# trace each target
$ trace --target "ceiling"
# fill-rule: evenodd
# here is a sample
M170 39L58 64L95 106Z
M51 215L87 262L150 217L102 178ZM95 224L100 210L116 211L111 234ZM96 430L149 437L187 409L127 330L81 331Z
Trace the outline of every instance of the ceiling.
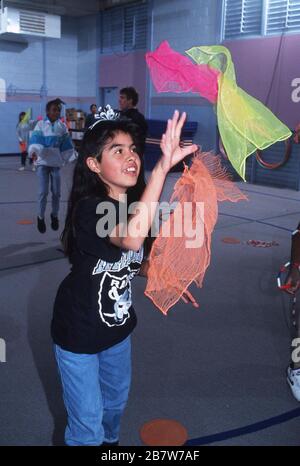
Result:
M62 16L82 16L95 14L104 9L123 4L130 3L137 0L61 0L2 0L3 6L6 7L13 7L45 12Z

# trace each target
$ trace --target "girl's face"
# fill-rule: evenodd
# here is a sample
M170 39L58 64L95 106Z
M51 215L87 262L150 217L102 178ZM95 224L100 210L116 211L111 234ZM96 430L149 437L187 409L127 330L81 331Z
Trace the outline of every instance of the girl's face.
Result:
M118 199L119 195L126 193L127 189L136 185L140 171L141 165L140 158L136 150L136 147L130 135L119 131L115 136L106 143L102 153L101 162L99 162L94 158L90 157L87 159L87 163L90 169L98 174L105 184L109 185L109 195L113 198Z

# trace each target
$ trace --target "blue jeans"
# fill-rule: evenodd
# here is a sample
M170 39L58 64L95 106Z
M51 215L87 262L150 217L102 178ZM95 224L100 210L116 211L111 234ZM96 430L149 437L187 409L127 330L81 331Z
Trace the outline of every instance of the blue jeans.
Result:
M39 200L38 215L40 218L44 218L46 208L47 200L49 185L49 177L51 182L52 202L52 215L58 217L60 194L61 194L60 167L51 167L39 165L37 168L37 173L39 184L39 193L38 191Z
M108 349L96 354L79 354L66 351L57 345L53 345L62 383L64 403L68 414L68 421L65 433L65 443L70 446L90 445L97 446L101 445L103 441L108 442L115 442L119 440L120 421L127 402L131 378L131 341L129 336L120 343Z

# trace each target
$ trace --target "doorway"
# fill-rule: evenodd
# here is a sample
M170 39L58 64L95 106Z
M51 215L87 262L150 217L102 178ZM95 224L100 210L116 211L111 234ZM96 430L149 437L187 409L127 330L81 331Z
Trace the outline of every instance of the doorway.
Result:
M100 87L100 92L101 106L105 106L109 104L115 110L119 108L119 101L118 103L119 97L119 92L118 87Z

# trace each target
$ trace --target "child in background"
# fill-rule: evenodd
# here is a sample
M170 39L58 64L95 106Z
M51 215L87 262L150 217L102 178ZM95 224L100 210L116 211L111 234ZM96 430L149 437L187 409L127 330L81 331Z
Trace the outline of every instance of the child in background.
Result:
M141 132L143 137L143 144L142 148L144 153L145 147L145 143L147 135L148 127L146 120L143 114L137 110L137 106L139 99L139 95L135 88L131 87L127 87L120 90L119 101L119 107L121 111L121 115L127 118L132 120L135 124L139 126Z
M97 106L96 104L92 104L90 107L90 111L91 113L87 115L85 122L85 130L87 130L90 126L96 122L95 115L98 111Z
M27 155L29 154L27 153L29 138L29 133L31 129L31 125L29 119L29 113L24 111L19 114L19 120L16 129L17 136L18 138L21 157L21 165L18 170L23 171L25 170ZM29 162L32 167L32 171L35 171L35 167L32 164L32 159L29 159Z
M37 174L39 182L39 198L37 222L37 227L40 233L45 233L46 229L46 224L44 219L47 201L48 190L50 181L52 196L51 226L53 230L58 230L59 226L58 214L59 210L61 178L60 177L60 169L65 162L74 160L77 155L67 128L65 124L60 120L61 102L60 98L47 102L46 109L47 117L43 120L38 122L34 130L30 139L29 152L29 157L33 159L37 168Z
M62 383L64 401L68 416L68 421L65 433L65 443L70 446L89 445L117 445L119 441L120 422L128 397L131 375L131 347L130 336L136 324L136 317L132 302L131 280L140 270L144 255L143 245L147 237L155 215L152 203L159 200L167 173L175 165L198 148L194 145L183 148L179 146L181 130L186 117L176 111L172 119L168 121L167 129L161 140L162 156L154 168L145 187L141 161L143 139L137 126L127 120L111 119L100 120L87 130L84 136L80 154L75 167L65 227L62 237L65 252L72 265L71 273L61 283L55 300L52 327L55 354ZM128 206L133 202L138 202L138 208L131 216L122 221L118 216L125 193L128 197ZM104 208L116 214L113 224L100 234L99 225L104 219L98 208ZM197 307L193 297L190 301Z

